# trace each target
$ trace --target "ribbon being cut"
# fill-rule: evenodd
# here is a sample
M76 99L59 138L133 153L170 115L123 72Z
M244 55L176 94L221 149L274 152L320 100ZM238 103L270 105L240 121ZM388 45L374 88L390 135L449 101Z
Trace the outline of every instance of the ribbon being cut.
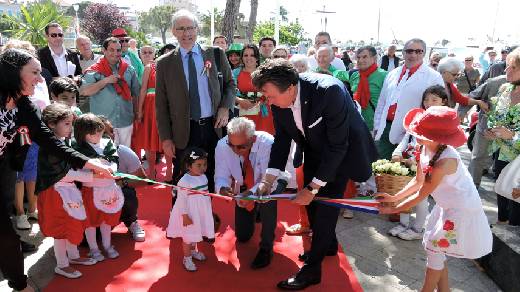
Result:
M233 197L225 196L218 194L186 188L175 185L143 178L128 174L119 172L113 174L117 177L127 179L162 185L184 190L189 190L191 194L201 194L228 201L237 200L267 201L274 200L291 200L295 198L296 194L282 194L256 195L252 192L248 195L236 195ZM379 214L379 203L372 197L360 197L345 199L334 199L323 197L315 197L314 200L322 203L340 208L344 208L374 214Z

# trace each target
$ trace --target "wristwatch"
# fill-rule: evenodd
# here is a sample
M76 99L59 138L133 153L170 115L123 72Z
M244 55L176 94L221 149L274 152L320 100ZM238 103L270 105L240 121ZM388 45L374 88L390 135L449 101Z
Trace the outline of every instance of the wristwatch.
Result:
M318 193L319 189L313 189L310 185L306 185L305 188L311 192L311 194L316 195Z

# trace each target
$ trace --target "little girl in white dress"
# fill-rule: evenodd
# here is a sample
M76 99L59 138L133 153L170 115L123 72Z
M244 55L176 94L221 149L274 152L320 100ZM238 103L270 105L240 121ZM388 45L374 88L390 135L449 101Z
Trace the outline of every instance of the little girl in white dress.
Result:
M467 139L461 127L455 110L442 106L434 106L427 110L419 109L412 110L406 115L404 123L405 127L409 133L416 137L417 141L422 147L422 151L415 154L419 160L417 175L406 187L394 196L383 194L378 195L378 201L383 202L397 202L406 199L395 207L380 207L380 213L384 214L400 212L416 205L430 194L434 199L436 203L428 218L423 238L423 244L427 254L427 269L422 291L449 291L448 276L446 261L446 255L461 258L476 259L490 253L492 249L492 236L488 221L483 209L479 194L474 185L471 177L455 148L461 146Z
M210 197L202 194L198 194L188 189L199 191L208 191L208 180L204 173L207 168L207 153L198 148L194 148L186 150L182 165L184 166L186 172L178 183L179 187L188 188L177 190L177 199L171 211L169 222L166 232L168 238L172 238L181 237L183 241L183 264L186 270L193 271L197 270L192 258L203 262L206 258L204 254L197 250L197 243L202 241L204 236L210 240L215 238L215 230Z

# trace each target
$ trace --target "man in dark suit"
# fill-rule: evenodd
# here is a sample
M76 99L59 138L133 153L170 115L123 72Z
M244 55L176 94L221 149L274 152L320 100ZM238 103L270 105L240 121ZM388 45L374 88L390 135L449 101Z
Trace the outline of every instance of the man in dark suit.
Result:
M45 28L45 34L48 44L48 45L38 50L37 54L41 64L42 69L46 69L48 72L51 78L45 77L47 85L49 85L53 78L62 77L72 77L82 75L82 70L77 53L65 48L63 44L63 38L64 36L62 27L56 23L49 23Z
M274 59L259 67L253 74L253 83L268 99L272 107L275 129L275 138L266 175L259 187L259 193L267 193L279 172L285 168L290 148L291 140L295 141L304 153L304 182L306 186L297 194L294 203L306 206L313 232L311 249L299 257L306 262L296 275L277 284L280 289L299 290L321 282L321 262L326 255L336 255L338 248L335 230L339 209L312 200L315 196L335 198L341 198L345 189L347 180L365 181L372 175L371 163L376 160L377 154L373 139L344 86L339 80L331 76L311 73L299 75L289 62L282 59Z
M234 105L235 95L235 86L225 53L219 48L204 48L196 43L198 27L198 20L192 13L182 9L172 16L172 32L179 42L179 47L173 51L161 57L157 62L156 85L156 116L158 129L164 153L175 158L174 180L178 175L181 168L182 153L187 147L194 146L204 149L209 155L207 176L210 183L209 188L213 192L214 154L216 145L222 133L222 128L228 123L229 111ZM220 72L216 69L218 60L220 64Z
M390 45L387 50L387 54L383 55L380 61L380 68L389 72L398 67L399 67L400 58L399 57L395 55L396 47L395 45Z

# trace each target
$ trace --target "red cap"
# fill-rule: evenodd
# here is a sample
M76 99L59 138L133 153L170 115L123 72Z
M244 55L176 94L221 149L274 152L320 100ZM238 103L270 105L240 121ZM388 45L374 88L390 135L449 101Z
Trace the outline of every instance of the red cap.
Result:
M463 145L468 140L462 128L457 113L454 109L444 106L432 106L426 110L420 109L411 109L406 115L404 119L404 128L412 135L420 139L428 140L456 147Z
M128 35L126 31L124 30L126 29L121 28L117 28L112 31L112 36L115 37L127 37Z

